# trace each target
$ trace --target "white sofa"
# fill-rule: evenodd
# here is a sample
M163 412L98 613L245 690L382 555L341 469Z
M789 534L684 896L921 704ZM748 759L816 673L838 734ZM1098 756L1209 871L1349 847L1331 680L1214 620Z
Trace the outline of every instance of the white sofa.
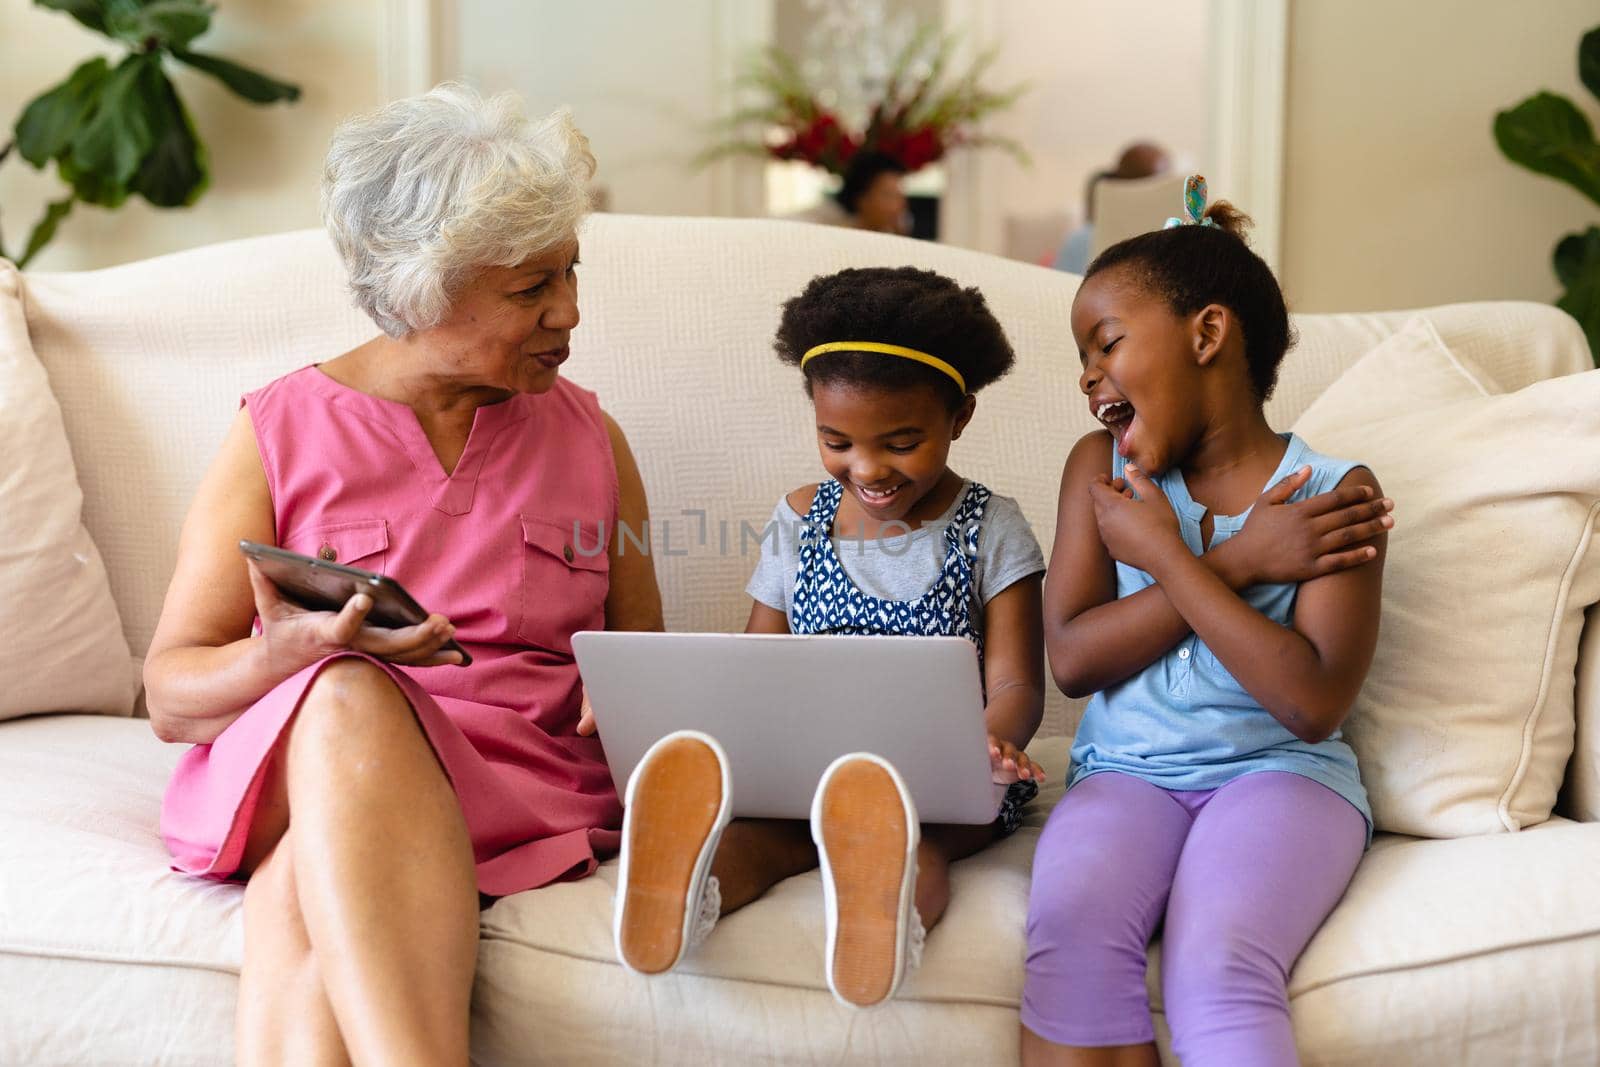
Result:
M798 377L770 354L779 303L813 274L850 265L919 263L983 288L1020 354L1017 371L982 395L974 425L954 452L957 468L1017 498L1048 547L1060 462L1088 424L1066 317L1077 279L994 257L901 240L789 223L596 216L583 236L583 314L566 373L599 393L638 453L656 520L671 520L670 551L656 558L671 629L735 630L743 623L748 560L717 552L716 523L763 522L779 492L817 477L818 463ZM1050 804L1058 798L1074 708L1052 697L1045 736L1033 748L1055 779L1019 835L956 868L953 904L900 998L885 1010L853 1015L834 1005L823 980L820 893L815 874L795 878L728 920L676 976L645 982L614 964L608 926L615 871L502 900L484 914L473 1024L475 1059L483 1064L1014 1063L1031 850ZM171 874L156 830L160 796L180 748L159 743L141 718L51 714L0 722L0 1064L214 1064L228 1062L241 946L240 889ZM297 366L333 356L373 331L347 301L335 256L320 233L306 232L216 246L99 272L23 277L28 330L62 408L85 497L84 519L104 556L126 636L137 659L155 627L185 507L243 392ZM1299 962L1290 985L1297 1038L1306 1064L1598 1064L1600 1052L1600 826L1557 817L1530 830L1446 841L1380 834L1343 901ZM1477 362L1505 390L1586 368L1587 355L1569 320L1547 307L1506 304L1449 306L1426 312L1448 344ZM1396 313L1300 317L1301 340L1268 413L1285 427L1347 366L1407 318ZM1592 776L1600 692L1584 692L1578 714ZM1600 674L1600 640L1591 621L1583 668ZM711 535L700 545L691 508L705 510Z

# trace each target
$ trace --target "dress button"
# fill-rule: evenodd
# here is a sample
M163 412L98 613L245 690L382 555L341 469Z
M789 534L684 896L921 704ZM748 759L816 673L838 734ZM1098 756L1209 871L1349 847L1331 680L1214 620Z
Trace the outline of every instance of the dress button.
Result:
M569 563L573 562L574 558L574 551L572 546L569 544L564 546L563 551L564 559Z
M1178 653L1180 660L1187 660L1190 656L1190 650L1187 648L1181 648Z
M321 559L327 561L335 561L337 557L337 552L331 544L327 543L323 543L320 548L318 554Z

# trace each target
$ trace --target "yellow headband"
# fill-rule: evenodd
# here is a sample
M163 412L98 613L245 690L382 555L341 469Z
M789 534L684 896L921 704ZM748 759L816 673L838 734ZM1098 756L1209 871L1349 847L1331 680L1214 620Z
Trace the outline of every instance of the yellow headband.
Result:
M841 351L870 352L896 356L912 360L933 368L950 377L957 385L964 396L967 392L963 376L950 364L929 354L903 346L874 342L847 341L826 343L813 347L804 354L799 365L803 370L805 365L816 356L830 352Z

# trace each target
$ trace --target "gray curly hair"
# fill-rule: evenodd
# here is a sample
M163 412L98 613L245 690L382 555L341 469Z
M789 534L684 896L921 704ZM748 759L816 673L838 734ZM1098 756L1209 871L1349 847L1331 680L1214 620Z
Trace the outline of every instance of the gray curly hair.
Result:
M586 139L564 109L538 120L528 120L515 93L503 93L486 99L468 86L446 83L420 96L397 101L343 123L334 134L322 176L322 219L348 271L355 302L389 336L399 338L442 322L460 285L473 271L491 266L514 266L571 238L590 208L589 184L596 164Z

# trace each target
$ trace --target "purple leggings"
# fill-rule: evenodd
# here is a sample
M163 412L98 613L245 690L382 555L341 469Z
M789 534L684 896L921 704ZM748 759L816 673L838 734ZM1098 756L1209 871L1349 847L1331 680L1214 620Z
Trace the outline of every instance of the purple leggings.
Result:
M1143 1044L1155 1039L1146 989L1147 946L1163 918L1162 969L1164 1011L1183 1067L1297 1064L1285 987L1291 966L1344 891L1365 848L1366 826L1360 812L1337 793L1303 776L1281 772L1248 773L1216 790L1168 791L1122 773L1101 772L1076 784L1052 813L1041 836L1033 867L1022 1022L1035 1034L1057 1044L1091 1047Z

